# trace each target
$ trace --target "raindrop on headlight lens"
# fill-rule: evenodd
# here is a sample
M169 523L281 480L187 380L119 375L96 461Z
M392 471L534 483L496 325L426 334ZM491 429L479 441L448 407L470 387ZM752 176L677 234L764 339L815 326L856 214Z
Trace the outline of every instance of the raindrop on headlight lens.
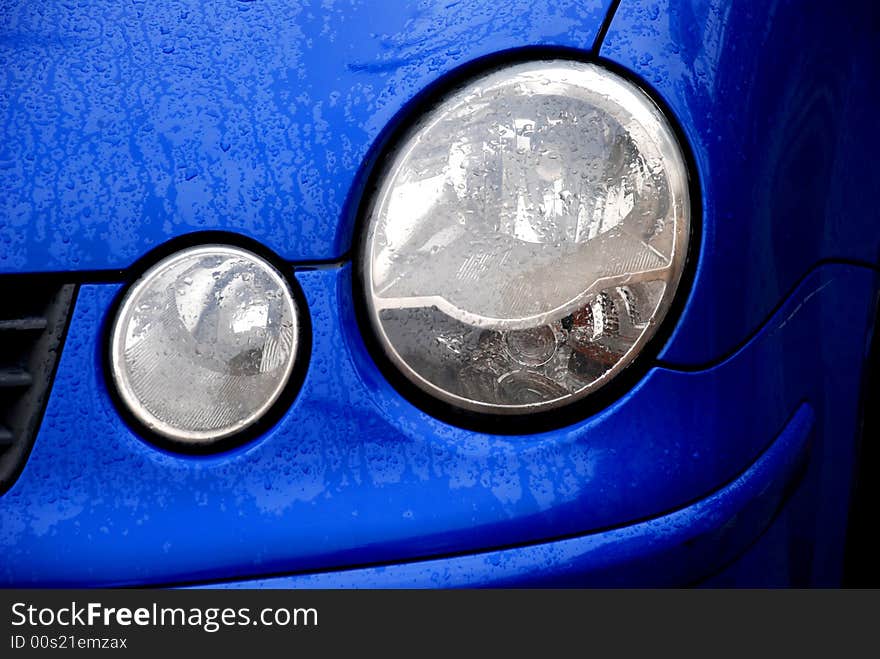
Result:
M147 427L171 440L193 445L205 445L238 432L254 424L278 399L292 372L297 346L297 309L287 282L267 261L245 250L226 246L209 245L180 251L153 266L132 286L122 303L113 328L111 340L111 369L119 395L136 418Z
M594 64L556 60L519 64L492 71L446 96L406 134L390 157L369 208L361 264L370 323L388 357L413 384L445 402L477 412L521 414L563 406L601 387L635 358L667 313L683 270L689 234L690 210L684 159L668 122L646 94L626 80Z

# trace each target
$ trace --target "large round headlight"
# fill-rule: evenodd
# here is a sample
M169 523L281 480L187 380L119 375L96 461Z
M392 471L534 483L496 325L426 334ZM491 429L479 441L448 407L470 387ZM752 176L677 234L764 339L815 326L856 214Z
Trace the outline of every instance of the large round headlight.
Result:
M111 371L121 398L135 417L149 429L172 440L193 445L206 445L250 427L275 403L287 383L294 365L298 332L297 309L287 282L267 261L245 250L226 246L210 245L183 250L157 263L134 284L124 298L112 330L111 345Z
M600 387L631 362L654 333L669 308L683 269L688 241L690 208L684 159L669 124L651 99L632 83L596 65L560 60L514 64L484 75L446 96L406 134L390 157L367 214L368 227L360 256L369 320L387 356L412 383L441 400L472 411L518 414L555 408L581 398Z

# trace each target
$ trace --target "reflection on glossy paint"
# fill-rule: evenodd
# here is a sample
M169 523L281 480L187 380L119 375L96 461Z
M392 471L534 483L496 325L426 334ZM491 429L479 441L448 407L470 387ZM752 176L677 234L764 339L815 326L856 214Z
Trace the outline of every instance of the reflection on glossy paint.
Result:
M880 74L880 41L876 34L880 8L876 3L856 3L844 10L823 0L777 0L759 5L699 0L654 0L620 3L600 53L645 79L672 109L694 153L703 201L703 239L693 292L677 329L660 357L671 363L701 364L727 353L750 334L819 259L842 258L878 262L880 247L876 211L865 211L863 191L880 189L880 168L864 166L880 151L880 131L858 129L873 124L880 93L873 82Z

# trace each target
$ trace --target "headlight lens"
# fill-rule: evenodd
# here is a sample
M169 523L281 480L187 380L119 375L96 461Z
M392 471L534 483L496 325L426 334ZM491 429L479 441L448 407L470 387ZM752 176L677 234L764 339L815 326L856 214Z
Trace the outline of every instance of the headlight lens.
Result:
M519 414L559 407L599 389L630 362L655 332L669 308L683 269L687 248L690 213L685 162L672 130L655 104L636 86L596 65L559 60L512 65L482 76L444 98L406 135L390 158L370 208L361 259L369 319L385 352L410 382L444 401L472 411Z
M111 371L121 398L137 419L148 428L174 441L203 446L233 434L255 423L279 397L293 369L298 337L297 309L287 282L267 261L245 250L226 246L210 245L181 251L154 265L135 283L124 298L112 330L111 345Z

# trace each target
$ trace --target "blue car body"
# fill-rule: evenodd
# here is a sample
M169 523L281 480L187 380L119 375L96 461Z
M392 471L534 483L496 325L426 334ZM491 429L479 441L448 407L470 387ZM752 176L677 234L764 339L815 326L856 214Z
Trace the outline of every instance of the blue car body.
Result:
M696 0L544 2L434 1L352 2L86 0L45 5L21 1L0 2L0 291L21 274L54 273L78 286L56 372L31 452L15 482L0 497L0 583L9 586L228 585L244 587L578 585L835 585L841 583L848 518L861 439L862 399L880 286L880 169L876 168L880 11L870 3ZM549 55L599 61L639 83L668 111L690 155L698 229L680 307L655 357L624 392L562 427L523 435L473 430L415 407L380 373L357 319L352 256L359 210L374 165L400 125L421 109L437 87L497 62ZM279 420L253 441L214 455L190 455L162 449L126 422L111 394L106 372L107 326L126 284L155 251L218 237L260 245L287 263L307 305L311 349L301 389Z

